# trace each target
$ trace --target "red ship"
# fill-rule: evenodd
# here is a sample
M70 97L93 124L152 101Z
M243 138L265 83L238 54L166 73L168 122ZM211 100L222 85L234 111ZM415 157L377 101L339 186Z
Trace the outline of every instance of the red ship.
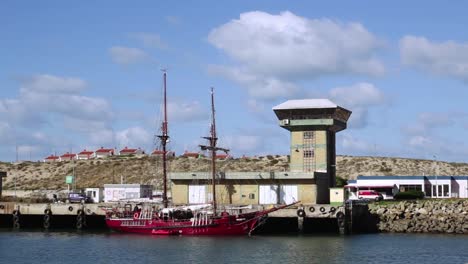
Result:
M167 189L167 171L166 169L167 155L166 145L169 140L166 104L166 73L165 70L163 74L164 84L164 120L162 124L162 134L158 136L161 140L163 165L163 209L159 210L150 205L144 205L140 208L136 207L132 210L131 206L124 208L115 208L106 212L106 223L109 228L117 231L124 232L159 235L218 235L222 236L227 235L242 235L249 234L264 223L269 213L288 207L299 202L287 205L283 205L264 210L249 212L242 212L246 208L224 209L219 215L217 207L215 188L216 169L215 167L217 151L222 151L226 153L230 150L217 147L217 141L215 121L214 96L213 88L211 91L211 111L212 115L210 136L204 138L209 141L209 145L205 146L200 146L202 150L207 150L211 152L212 183L213 202L209 205L198 205L174 208L168 208Z

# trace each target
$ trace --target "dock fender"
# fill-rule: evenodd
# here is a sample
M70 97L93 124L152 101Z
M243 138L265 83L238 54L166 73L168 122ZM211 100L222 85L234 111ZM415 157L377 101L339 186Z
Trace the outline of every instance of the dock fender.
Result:
M330 207L330 212L333 213L337 210L336 209L335 207Z
M50 215L52 213L50 209L45 209L44 212L45 215Z
M344 218L344 213L342 212L338 212L336 215L337 219L340 221L342 221Z
M315 213L315 207L311 206L310 208L309 206L309 212L313 213L314 211Z
M0 209L4 209L5 208L3 204L0 204Z
M305 217L306 215L305 211L302 209L298 209L297 212L297 216L300 217Z
M73 209L73 206L69 206L68 209L70 212L73 211L74 207Z
M325 207L321 206L323 207L320 207L319 211L320 209L320 212L324 213L326 211Z

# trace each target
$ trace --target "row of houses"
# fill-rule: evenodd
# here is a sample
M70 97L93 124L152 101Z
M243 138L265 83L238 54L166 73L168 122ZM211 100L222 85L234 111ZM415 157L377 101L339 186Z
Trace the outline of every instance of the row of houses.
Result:
M85 149L77 154L68 152L59 156L60 155L50 155L42 160L45 162L55 162L77 160L85 160L94 159L105 158L117 155L118 156L143 155L147 155L143 149L139 148L130 148L126 147L119 151L113 149L101 147L101 148L94 151ZM181 156L189 158L201 158L206 156L202 153L196 152L191 152L185 151ZM227 154L217 154L215 158L223 160L232 158ZM162 156L163 152L162 150L155 150L149 155L154 156ZM171 157L175 157L175 152L170 151L166 154Z

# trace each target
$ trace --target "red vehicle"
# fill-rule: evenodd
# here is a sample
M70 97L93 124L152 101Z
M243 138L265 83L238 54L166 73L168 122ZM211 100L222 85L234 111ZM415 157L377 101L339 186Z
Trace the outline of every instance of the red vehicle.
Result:
M376 191L372 190L362 190L358 191L358 198L361 199L365 199L379 201L383 200L383 195Z

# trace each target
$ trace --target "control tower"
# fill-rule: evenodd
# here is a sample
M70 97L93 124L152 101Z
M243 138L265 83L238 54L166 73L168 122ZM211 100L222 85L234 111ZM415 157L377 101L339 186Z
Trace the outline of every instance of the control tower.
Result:
M291 172L304 173L304 178L314 179L316 186L316 197L317 203L328 203L329 199L329 187L335 186L336 178L336 151L335 134L340 131L346 129L347 122L352 112L339 106L327 99L304 99L300 100L289 100L272 108L279 120L279 125L291 132L290 157L290 168Z

